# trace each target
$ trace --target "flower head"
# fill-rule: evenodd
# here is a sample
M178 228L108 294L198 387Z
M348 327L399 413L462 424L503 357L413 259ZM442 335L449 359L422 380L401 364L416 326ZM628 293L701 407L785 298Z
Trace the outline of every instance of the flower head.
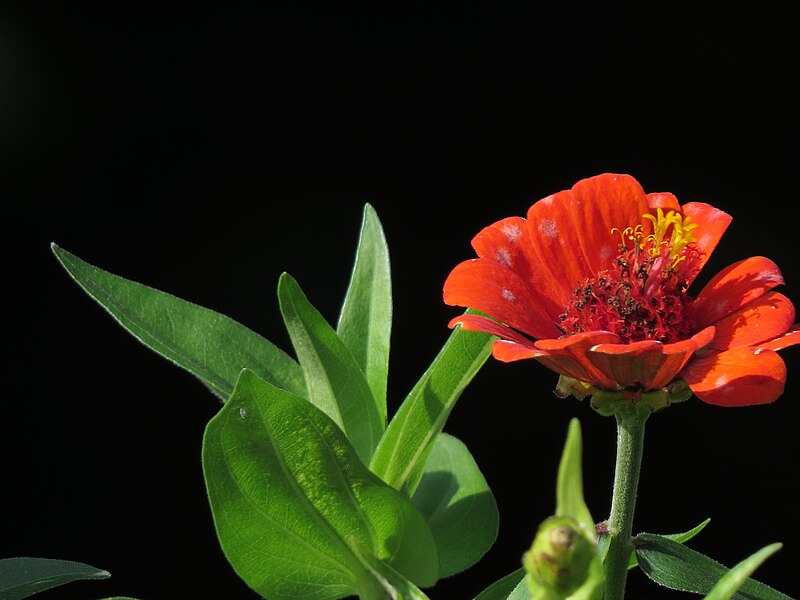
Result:
M701 400L712 404L732 406L769 403L782 393L786 376L785 364L775 351L800 342L800 332L791 301L772 289L784 282L776 263L764 257L752 257L733 264L716 274L695 297L687 293L732 220L728 214L702 202L682 204L670 193L645 193L635 178L625 175L605 174L579 181L573 188L542 199L531 206L526 217L509 217L484 228L471 242L479 257L459 264L444 282L444 301L448 304L474 308L490 316L462 315L449 323L499 336L493 347L493 357L505 362L533 358L563 376L579 381L588 389L638 394L661 389L682 379Z

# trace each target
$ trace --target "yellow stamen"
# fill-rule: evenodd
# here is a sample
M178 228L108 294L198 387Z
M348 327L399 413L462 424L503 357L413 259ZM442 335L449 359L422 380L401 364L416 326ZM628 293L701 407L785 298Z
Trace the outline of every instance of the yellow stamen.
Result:
M646 241L653 245L647 250L650 257L654 258L660 255L662 251L662 246L666 246L669 250L669 260L674 260L673 267L685 258L681 254L689 244L697 241L692 232L699 226L691 221L690 217L686 217L672 210L668 211L666 216L661 208L657 208L657 215L645 214L642 216L653 223L653 233L646 237ZM669 238L665 239L671 226L672 228Z

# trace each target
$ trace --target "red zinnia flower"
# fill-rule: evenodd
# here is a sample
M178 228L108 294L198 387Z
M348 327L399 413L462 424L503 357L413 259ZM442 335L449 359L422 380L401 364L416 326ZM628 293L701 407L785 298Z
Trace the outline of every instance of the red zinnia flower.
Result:
M645 193L634 177L606 174L579 181L572 189L549 196L531 206L526 217L509 217L484 228L471 242L479 257L459 264L444 282L444 302L476 309L491 316L462 315L449 324L500 336L493 344L493 356L504 362L533 358L558 373L604 390L636 393L660 389L681 378L700 399L713 405L736 406L773 402L783 391L787 367L775 351L800 342L800 331L790 299L771 289L784 282L777 265L765 257L752 257L734 264L715 275L695 298L686 293L732 220L728 214L705 203L680 204L672 193Z

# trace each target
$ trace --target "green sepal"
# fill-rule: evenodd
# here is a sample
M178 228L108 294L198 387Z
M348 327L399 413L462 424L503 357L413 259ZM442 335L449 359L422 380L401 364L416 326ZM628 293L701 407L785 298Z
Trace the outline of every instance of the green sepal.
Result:
M658 584L668 588L701 594L710 593L719 580L728 573L729 569L712 559L679 543L662 536L646 533L642 533L633 538L634 547L641 570L652 580ZM753 579L746 579L733 598L752 600L792 600L789 596Z
M330 600L358 593L374 578L353 543L355 539L372 555L419 586L433 585L438 578L438 558L435 540L424 518L408 499L375 476L362 463L350 443L335 422L309 402L267 383L248 371L243 371L230 400L207 426L203 442L203 468L215 526L225 555L241 578L264 597L304 600Z
M229 317L144 285L120 277L92 265L52 243L52 249L56 257L74 281L124 328L147 347L196 376L224 401L229 397L243 368L248 368L270 383L301 397L307 396L301 367L290 357L267 340Z
M604 416L613 416L634 406L638 409L647 410L652 413L662 410L673 404L683 402L689 399L693 393L684 380L677 380L660 389L644 392L626 390L612 391L595 389L592 393L591 406L595 411Z
M79 580L100 580L110 577L110 573L83 563L62 560L26 557L0 559L0 597L4 600L18 600L37 594L46 590Z
M541 524L530 549L523 557L527 587L532 600L599 600L603 595L604 574L598 548L594 522L583 497L582 469L581 465L582 443L580 425L576 418L570 422L567 438L559 465L556 490L556 514ZM517 599L521 593L519 587L513 593Z

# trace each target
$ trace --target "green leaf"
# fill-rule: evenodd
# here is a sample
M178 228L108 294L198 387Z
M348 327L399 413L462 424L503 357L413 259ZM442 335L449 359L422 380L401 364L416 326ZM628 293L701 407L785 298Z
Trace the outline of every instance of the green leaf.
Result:
M363 373L350 352L322 316L310 303L295 280L285 272L279 279L278 292L281 312L304 374L310 401L337 423L345 433L363 462L368 464L385 428L385 415L381 415Z
M442 433L438 437L427 463L419 485L412 500L425 517L436 540L439 556L440 577L447 577L465 570L477 562L489 549L496 539L499 520L496 503L487 483L466 446L455 437Z
M383 421L386 421L386 400L392 309L390 264L387 245L381 224L373 207L367 204L364 208L360 237L354 267L337 326L337 333L344 344L350 351L365 375L373 394Z
M523 588L527 591L527 587L524 580L525 576L525 570L520 568L505 576L495 582L481 592L474 600L506 600L513 591L521 584Z
M533 600L533 597L531 593L527 584L527 580L523 580L508 595L507 600ZM534 600L551 600L550 598L537 598ZM551 599L556 600L558 599Z
M261 336L226 316L141 284L123 278L93 266L54 244L51 249L71 277L121 325L146 346L196 376L223 400L227 400L242 369L248 368L270 383L304 397L306 393L302 372L298 364L282 351Z
M698 534L709 524L711 519L709 517L693 528L685 532L672 534L660 534L661 536L682 544L692 539ZM632 552L629 564L629 569L635 568L638 564L635 552Z
M775 543L763 548L734 566L729 572L720 579L711 591L706 597L706 600L730 600L754 571L770 556L779 550L783 545L779 543Z
M435 541L423 517L410 501L380 480L363 465L338 426L312 404L264 382L250 372L244 370L229 402L208 424L203 443L203 469L217 533L226 556L239 576L266 598L314 600L333 599L355 594L374 585L372 572L364 566L353 545L353 540L417 585L432 585L438 577L438 559Z
M110 577L110 573L82 563L69 561L39 558L20 557L0 560L0 597L4 600L16 600L28 597L46 590L78 580L98 580Z
M580 425L578 419L572 419L569 425L567 438L559 465L557 480L556 499L556 515L570 517L574 519L584 527L590 536L595 537L595 526L589 510L584 501L582 477L582 441Z
M643 532L634 538L634 545L640 568L652 580L660 585L673 589L703 594L709 593L716 584L729 570L721 564L706 556L668 538ZM757 600L791 600L790 597L752 579L747 579L733 597L738 599Z
M353 540L353 545L357 555L364 565L372 574L374 579L366 582L368 585L359 590L360 600L385 600L389 598L393 600L431 600L420 589L399 573L386 564L375 557L361 544L357 540Z
M425 464L434 444L459 396L489 356L493 337L480 332L464 331L457 327L431 365L406 398L383 435L370 465L371 470L389 484L411 496L419 483Z

